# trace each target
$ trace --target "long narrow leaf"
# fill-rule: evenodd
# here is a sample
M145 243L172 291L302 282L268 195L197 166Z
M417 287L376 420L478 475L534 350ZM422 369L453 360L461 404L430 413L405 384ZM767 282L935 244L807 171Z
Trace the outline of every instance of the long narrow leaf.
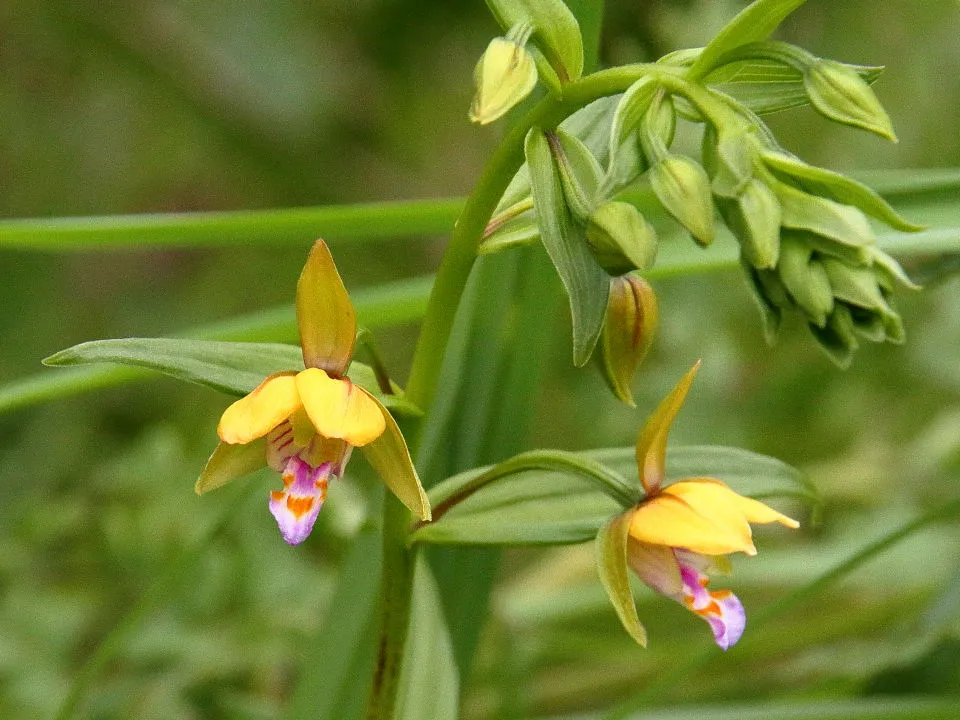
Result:
M417 200L263 210L104 216L94 217L14 219L0 221L0 248L54 251L162 247L234 246L240 244L268 246L287 245L302 245L319 237L334 239L349 238L354 241L392 239L445 234L451 229L463 205L462 198L445 198L433 200Z

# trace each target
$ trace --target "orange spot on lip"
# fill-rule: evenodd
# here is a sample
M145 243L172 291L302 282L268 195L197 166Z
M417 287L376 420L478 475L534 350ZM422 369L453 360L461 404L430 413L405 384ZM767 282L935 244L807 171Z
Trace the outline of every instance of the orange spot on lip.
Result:
M280 491L271 491L270 495L273 501L278 502L282 500L284 496L284 493Z
M312 497L296 497L287 495L286 506L289 511L298 519L312 510L316 499Z
M285 488L289 487L292 483L295 477L291 474L283 474L282 477L282 481Z

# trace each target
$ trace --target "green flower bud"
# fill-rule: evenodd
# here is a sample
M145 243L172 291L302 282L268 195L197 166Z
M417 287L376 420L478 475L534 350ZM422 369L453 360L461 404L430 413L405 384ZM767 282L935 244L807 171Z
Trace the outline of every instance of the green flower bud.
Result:
M878 310L886 308L885 299L877 282L877 277L873 269L867 266L852 266L834 258L824 258L823 264L831 284L835 297L849 304L870 310Z
M858 127L875 133L891 141L897 141L890 119L873 92L869 86L855 70L841 63L830 60L820 59L805 69L804 86L813 106L823 115L838 122Z
M826 327L820 328L811 324L810 329L821 347L834 362L842 368L848 367L859 345L856 336L854 321L850 309L842 303L837 303L828 320Z
M587 223L599 201L599 188L603 174L601 166L589 148L579 138L559 129L546 135L550 149L558 170L567 206L574 218L582 224Z
M687 157L672 155L653 166L649 173L651 186L659 201L670 214L689 231L699 245L706 247L713 241L715 234L714 211L709 179L705 171L698 163Z
M727 225L740 242L743 256L754 267L760 269L772 269L776 266L779 255L781 215L781 205L773 191L761 181L754 179L746 183L741 194L736 201L727 201L719 202L719 206Z
M649 225L636 207L628 203L620 201L610 201L597 208L590 217L586 229L586 237L599 263L611 274L618 275L635 269L644 270L653 266L658 248L658 244L655 230Z
M834 305L834 296L827 272L821 263L813 257L813 249L793 238L782 238L780 257L777 269L782 282L794 301L808 316L811 322L821 328L825 326Z
M761 314L765 339L771 346L776 340L782 318L782 308L790 306L786 290L774 272L766 270L758 270L748 263L745 259L741 257L741 262L751 295L754 299Z
M750 132L724 129L718 133L709 123L702 142L702 155L705 168L712 179L711 184L712 191L719 196L734 199L742 193L745 186L754 176L753 166L755 152Z
M511 33L507 38L499 37L492 40L476 66L474 73L476 92L469 114L470 120L481 125L488 124L500 118L529 95L537 83L537 71L533 57L524 47L532 29L531 25Z
M650 348L658 323L658 307L653 288L636 272L612 279L606 318L600 341L601 360L604 377L617 397L626 404L635 407L631 389L631 383L637 369Z

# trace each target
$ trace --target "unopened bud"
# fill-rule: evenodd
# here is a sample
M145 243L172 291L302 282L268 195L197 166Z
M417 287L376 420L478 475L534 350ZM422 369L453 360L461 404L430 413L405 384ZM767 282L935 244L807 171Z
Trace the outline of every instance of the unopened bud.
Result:
M769 270L759 270L752 266L745 258L741 257L741 262L750 292L761 312L764 334L768 344L772 345L776 341L784 308L789 306L788 293L776 273Z
M509 38L498 37L492 40L477 64L474 73L476 92L469 114L471 121L484 125L497 120L518 104L530 94L537 82L537 71L533 57L525 48L526 41L529 37L530 29L521 29L516 35L512 32Z
M849 308L842 303L837 303L828 320L826 327L820 328L814 325L810 325L810 329L821 347L834 362L842 368L848 367L859 345L856 336L856 328Z
M616 275L636 269L644 270L653 266L658 248L658 244L655 230L649 225L636 207L628 203L620 201L612 201L603 204L592 213L586 228L587 239L599 263L609 272Z
M753 165L755 153L751 136L747 131L723 129L718 131L708 124L702 141L702 154L704 166L711 178L711 189L717 195L728 198L736 198L742 193L745 186L754 176Z
M805 89L814 107L825 116L838 122L858 127L875 133L891 141L897 141L890 119L870 87L854 69L835 61L820 59L805 70L804 77Z
M735 202L729 201L721 203L720 207L727 225L740 242L744 258L756 269L773 269L776 265L779 255L781 216L781 205L773 191L761 181L754 179L745 184L742 192Z
M637 369L650 348L658 323L658 308L655 294L651 286L638 274L632 273L612 279L607 314L600 341L602 366L604 376L613 391L620 400L635 407L631 387L632 381Z
M825 327L829 315L833 310L834 298L829 278L825 269L819 261L812 257L814 251L809 246L793 238L783 238L781 242L780 258L777 268L781 280L795 302L807 315L812 323L820 327Z
M713 203L709 179L704 169L692 159L683 156L671 155L652 167L649 173L651 186L659 201L670 214L689 231L698 244L705 247L713 241L715 234L715 224Z
M549 146L558 170L567 206L573 216L582 224L586 224L598 204L599 188L603 172L598 160L584 143L573 135L559 129L546 135Z

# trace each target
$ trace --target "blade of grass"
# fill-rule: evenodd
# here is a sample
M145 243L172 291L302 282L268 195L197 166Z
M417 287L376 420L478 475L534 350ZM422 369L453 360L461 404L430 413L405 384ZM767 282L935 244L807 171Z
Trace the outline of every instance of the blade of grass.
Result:
M277 209L215 212L126 215L66 218L40 218L0 220L0 248L39 251L82 251L125 248L233 246L240 244L280 245L302 244L317 237L346 238L357 241L445 234L451 229L463 203L461 198L447 198Z

